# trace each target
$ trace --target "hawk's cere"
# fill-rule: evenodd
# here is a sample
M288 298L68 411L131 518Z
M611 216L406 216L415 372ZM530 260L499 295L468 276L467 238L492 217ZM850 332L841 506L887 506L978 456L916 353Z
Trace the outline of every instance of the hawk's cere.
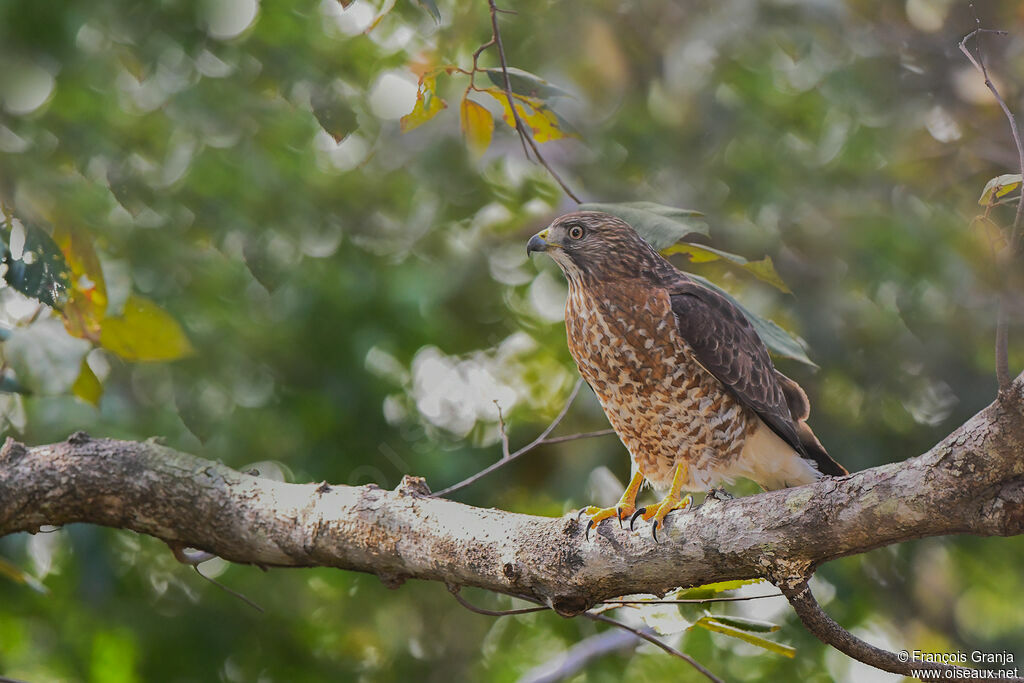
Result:
M527 252L546 251L560 267L570 284L565 316L569 349L585 379L597 395L610 422L628 450L633 464L631 482L614 508L587 508L591 526L607 517L642 516L653 521L654 536L669 511L690 505L681 492L710 490L743 476L770 490L810 483L824 476L848 474L827 453L808 426L809 402L799 385L775 369L765 345L743 313L725 297L686 276L662 257L625 222L608 214L588 211L566 214L529 240ZM648 509L636 510L635 499L645 479L656 489L668 490L663 502Z

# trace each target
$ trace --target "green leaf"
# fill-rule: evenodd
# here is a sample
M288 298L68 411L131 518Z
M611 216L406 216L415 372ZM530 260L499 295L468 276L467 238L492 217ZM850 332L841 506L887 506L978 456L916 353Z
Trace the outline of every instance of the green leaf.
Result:
M265 288L271 292L275 291L285 280L289 273L289 266L281 261L273 247L272 233L266 231L258 235L247 235L243 243L243 259L246 266L255 279Z
M107 172L108 185L111 193L120 205L133 217L138 217L158 200L151 185L146 182L143 174L129 158L119 163L113 163L108 167Z
M767 650L791 658L795 656L796 650L791 646L775 642L738 628L722 623L719 617L705 616L698 620L691 628L700 627L710 631L724 634L739 639Z
M734 297L726 291L703 277L688 273L689 277L718 292L730 300L744 313L768 348L774 353L779 356L793 359L815 368L819 367L808 357L806 343L786 331L773 321L761 317L748 310Z
M703 245L687 242L683 242L662 250L661 253L666 256L677 254L687 255L692 263L701 263L722 260L735 265L752 274L759 279L775 287L785 293L791 293L791 291L775 270L772 259L768 256L758 261L750 261L742 256Z
M225 395L210 391L210 385L203 382L195 375L194 368L189 368L190 362L185 362L174 368L174 405L181 420L192 434L201 442L205 443L222 429L226 419L234 407L234 403Z
M98 407L102 396L103 388L99 380L88 364L87 360L83 358L81 364L80 372L71 389L73 395L94 406Z
M332 88L328 87L314 92L311 97L311 104L314 116L326 132L338 143L343 140L358 127L356 112L344 98Z
M57 318L45 318L25 327L13 329L9 339L3 343L3 357L15 374L18 383L33 393L45 395L59 395L67 393L78 377L82 360L91 347L87 341L71 337Z
M102 347L129 361L166 361L178 359L193 353L193 349L183 330L171 316L150 300L132 294L126 302L123 314L115 317L108 317L103 320L100 341Z
M4 250L3 260L8 267L4 277L8 284L16 290L49 306L58 307L62 304L69 284L69 268L60 249L47 232L32 224L21 221L12 226L9 233L5 234L8 246ZM15 243L20 241L23 235L23 246L19 254L14 254Z
M623 203L585 203L580 205L580 210L605 212L618 217L630 224L639 234L658 251L668 248L690 234L709 235L708 226L702 221L696 220L704 215L697 211L670 207L650 202L627 202Z
M1000 198L1008 194L1022 185L1022 174L1004 174L988 181L978 202L982 206L991 206Z
M513 67L508 67L509 84L512 92L516 94L543 100L553 97L571 96L568 92L552 84L529 72ZM505 79L501 68L491 68L486 70L488 77L493 84L504 92L505 86Z
M435 0L416 0L418 4L425 8L434 19L439 24L441 20L441 16Z

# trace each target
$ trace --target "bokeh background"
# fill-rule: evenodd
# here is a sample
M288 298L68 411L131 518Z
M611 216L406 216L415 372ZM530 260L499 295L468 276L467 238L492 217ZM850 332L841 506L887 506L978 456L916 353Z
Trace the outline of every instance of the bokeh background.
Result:
M130 362L100 345L71 339L52 311L8 286L0 291L5 375L34 393L0 393L3 431L32 444L60 440L75 430L132 440L158 435L173 447L266 476L394 487L405 472L424 476L435 491L479 470L499 456L498 405L514 446L529 441L558 411L576 378L561 321L565 286L551 262L526 260L524 239L575 203L523 151L491 97L473 97L499 117L490 148L478 159L462 140L458 111L466 76L440 74L436 89L449 108L403 135L399 119L412 111L423 66L470 63L473 50L491 36L486 2L439 1L437 11L403 0L393 4L264 0L50 2L0 0L0 197L22 222L85 234L100 258L112 314L133 295L151 300L179 323L195 352L171 362ZM994 79L1013 110L1024 111L1024 12L1018 2L816 0L649 2L515 0L500 18L509 65L532 72L569 93L549 102L576 135L540 147L581 198L592 201L652 201L704 211L714 246L757 259L769 255L794 294L786 294L721 263L691 266L806 341L817 369L780 358L779 367L802 383L812 399L812 426L835 457L854 471L921 453L993 399L994 251L1001 239L977 199L989 178L1017 170L1006 122L956 43L977 24L1011 32L982 41ZM213 561L202 570L262 605L262 614L203 581L152 538L81 525L43 534L0 538L0 674L28 681L129 681L514 680L600 630L593 622L534 614L497 620L462 610L441 585L414 582L390 591L374 577L331 570L261 570ZM838 622L881 646L942 651L1010 651L1024 661L1024 539L923 539L831 563L819 569L815 591ZM628 477L626 452L613 437L545 447L454 496L468 503L550 516L615 495L610 479ZM793 660L699 629L674 636L682 648L727 680L883 681L887 678L817 644L778 599L711 609L781 623L772 638L798 648ZM574 681L698 679L686 665L646 646L595 659ZM605 428L601 411L586 388L559 433ZM103 388L98 407L76 396L73 383L82 357ZM1011 329L1011 367L1024 367L1024 336ZM509 607L509 599L466 591L481 606ZM1011 222L1007 206L988 215L999 226Z

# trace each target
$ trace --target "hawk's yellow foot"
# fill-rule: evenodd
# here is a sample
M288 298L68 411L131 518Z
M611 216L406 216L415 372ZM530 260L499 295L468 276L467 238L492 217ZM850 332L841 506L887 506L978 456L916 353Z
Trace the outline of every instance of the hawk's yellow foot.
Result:
M585 515L590 517L585 533L588 541L590 530L606 518L614 517L618 519L621 529L623 518L630 516L636 511L636 498L644 479L643 475L638 471L633 474L629 484L616 505L612 507L604 508L589 506L580 512L580 516Z
M637 509L630 521L630 527L632 531L637 517L642 517L645 521L652 520L652 536L657 542L657 530L664 527L664 520L669 512L679 509L684 510L689 509L692 501L690 494L682 496L681 492L683 483L688 475L688 465L684 462L677 465L669 492L662 501L655 505Z

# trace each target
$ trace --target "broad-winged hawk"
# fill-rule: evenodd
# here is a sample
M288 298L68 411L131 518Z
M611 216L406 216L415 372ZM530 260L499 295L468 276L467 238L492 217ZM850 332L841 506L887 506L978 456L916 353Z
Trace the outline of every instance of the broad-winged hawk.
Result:
M726 298L676 269L622 220L604 213L584 211L564 215L529 240L527 252L548 252L564 273L570 285L565 314L569 349L582 375L597 395L610 422L628 450L633 464L631 481L618 504L611 508L588 507L589 528L608 517L653 519L652 532L656 536L668 511L688 507L690 500L682 491L708 491L743 476L770 490L810 483L826 475L844 475L848 472L828 455L807 424L810 405L801 387L774 368L765 345L741 310ZM668 495L657 506L636 510L636 495L645 480Z

